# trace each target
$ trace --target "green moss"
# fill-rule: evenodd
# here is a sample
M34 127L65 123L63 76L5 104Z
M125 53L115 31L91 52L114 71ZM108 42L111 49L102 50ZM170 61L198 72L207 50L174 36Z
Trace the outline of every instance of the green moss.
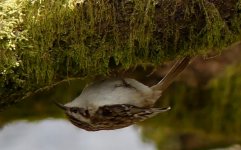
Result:
M220 49L227 46L236 41L240 40L240 0L235 4L235 11L228 19L221 15L217 7L212 3L202 0L180 2L176 1L164 1L157 4L151 0L115 1L111 2L103 0L88 0L83 3L77 3L73 0L58 0L54 1L44 0L29 1L25 0L6 0L1 3L0 8L1 12L0 16L3 21L1 22L0 43L1 54L0 65L0 95L5 98L14 93L20 93L20 97L27 91L31 91L69 77L93 77L100 74L107 75L113 69L110 65L110 60L114 60L114 64L120 66L121 69L127 69L138 64L151 64L156 65L161 63L168 59L172 59L178 56L189 55L207 54L212 49Z

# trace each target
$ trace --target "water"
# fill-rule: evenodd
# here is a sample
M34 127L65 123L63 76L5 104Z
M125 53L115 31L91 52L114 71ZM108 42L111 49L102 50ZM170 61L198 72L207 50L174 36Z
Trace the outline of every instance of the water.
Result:
M239 147L241 143L240 109L236 109L240 104L240 96L229 98L225 103L221 103L220 98L224 92L217 92L221 89L216 90L215 97L210 97L209 93L213 93L212 90L193 88L188 87L182 84L175 84L166 91L158 105L163 106L163 104L173 107L169 112L161 114L153 118L149 119L138 125L112 131L108 131L88 132L76 127L66 120L64 113L53 104L51 100L56 100L63 103L68 102L78 95L85 84L81 81L75 81L66 83L53 89L39 93L32 97L6 109L0 113L0 150L52 150L56 149L63 150L71 149L86 150L113 150L120 150L124 149L137 150L206 150L229 147L237 143ZM232 91L229 95L236 93Z
M85 150L122 150L126 149L135 150L154 150L156 149L154 144L149 142L144 142L140 137L140 133L138 128L133 126L117 130L112 131L108 131L88 132L75 127L71 124L65 120L61 119L46 119L44 120L35 122L19 121L9 124L3 127L0 131L0 149L3 150L54 150L66 150L70 148L72 149Z

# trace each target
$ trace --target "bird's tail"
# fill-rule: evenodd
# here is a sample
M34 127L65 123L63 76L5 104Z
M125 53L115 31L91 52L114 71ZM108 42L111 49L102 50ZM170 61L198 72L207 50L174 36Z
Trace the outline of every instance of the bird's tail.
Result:
M189 56L187 56L183 58L175 63L175 64L171 69L160 82L150 88L154 89L152 90L164 91L174 80L188 65L191 59L191 57Z

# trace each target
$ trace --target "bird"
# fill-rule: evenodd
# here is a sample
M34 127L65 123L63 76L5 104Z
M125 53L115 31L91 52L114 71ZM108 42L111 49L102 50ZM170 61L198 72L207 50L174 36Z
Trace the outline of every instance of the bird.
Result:
M88 85L82 90L81 94L72 101L65 104L62 104L56 101L54 102L59 108L63 109L67 117L72 124L82 129L89 131L109 130L113 130L123 128L137 123L143 121L156 115L160 113L165 112L171 109L170 107L154 107L155 102L161 97L162 93L174 80L188 65L190 63L191 57L187 56L176 62L167 74L156 84L150 87L145 85L137 80L130 78L111 78L93 82L93 83Z

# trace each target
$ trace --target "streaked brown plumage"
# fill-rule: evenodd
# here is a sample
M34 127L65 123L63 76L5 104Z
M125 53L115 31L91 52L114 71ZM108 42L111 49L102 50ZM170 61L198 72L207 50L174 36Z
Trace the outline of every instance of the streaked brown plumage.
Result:
M118 105L104 106L99 108L95 114L95 115L86 117L91 120L91 124L89 124L83 121L81 121L77 119L68 113L66 113L66 114L71 122L71 123L80 128L84 129L88 131L109 130L117 129L121 128L126 127L135 123L139 122L156 115L157 114L166 111L170 109L170 107L166 108L139 108L132 105L127 105L121 104L123 105Z
M187 56L176 63L165 77L157 84L151 87L146 86L143 84L133 79L126 78L124 79L109 79L96 82L86 87L78 97L71 102L64 105L56 103L60 108L64 109L67 116L71 123L78 127L89 131L108 130L112 130L121 128L126 127L154 116L162 112L168 111L171 107L163 108L152 108L158 98L161 96L162 91L166 89L171 83L175 78L178 75L183 71L190 61L190 57Z

